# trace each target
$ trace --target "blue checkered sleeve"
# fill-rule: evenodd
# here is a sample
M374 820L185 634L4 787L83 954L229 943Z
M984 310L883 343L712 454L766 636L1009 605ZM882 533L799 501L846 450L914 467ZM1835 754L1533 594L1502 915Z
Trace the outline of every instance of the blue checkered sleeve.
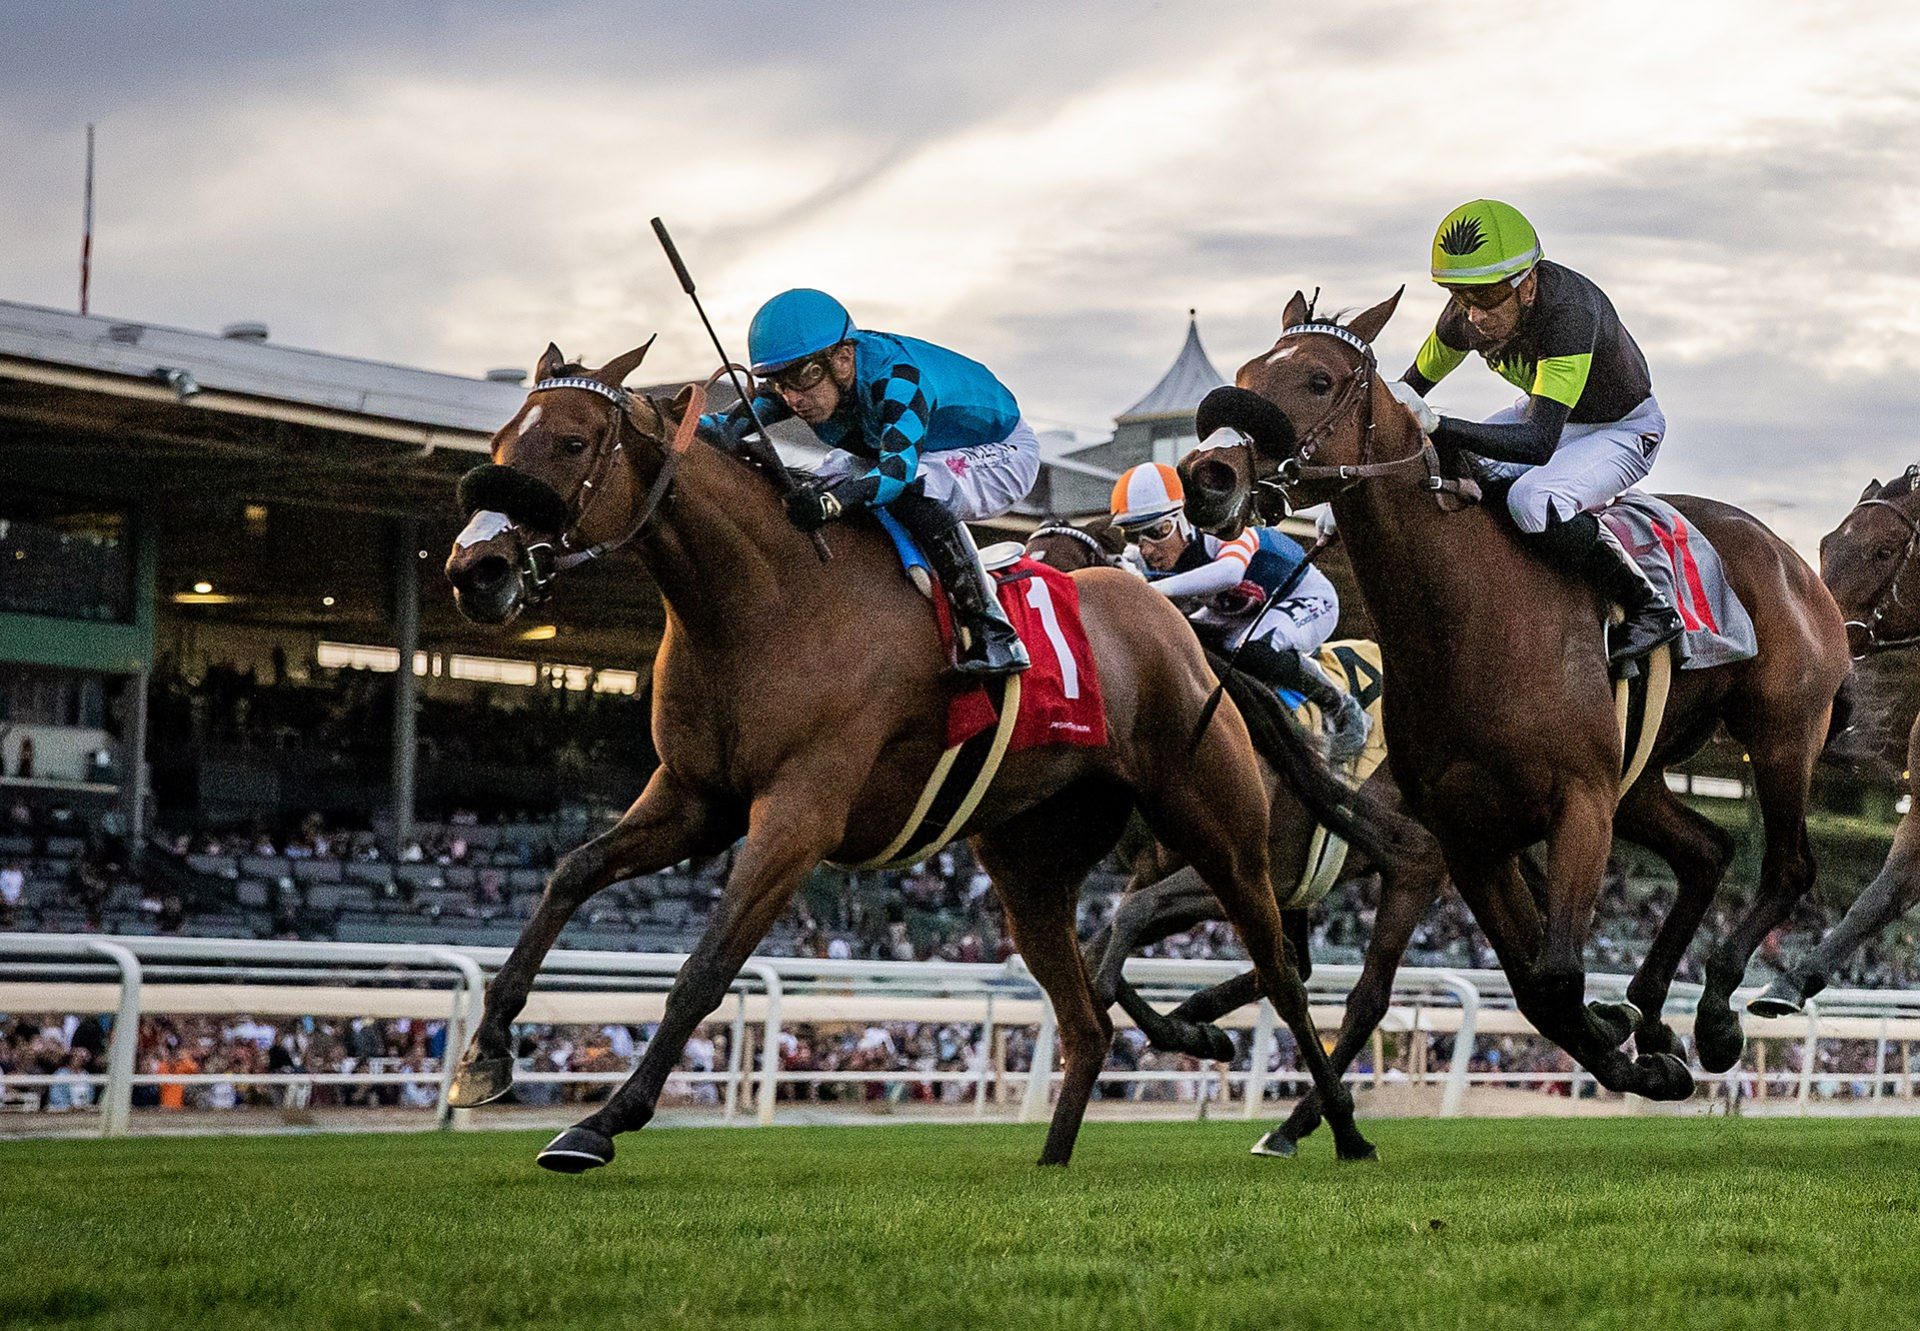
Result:
M904 362L895 364L886 379L874 383L870 390L881 427L880 456L868 475L880 482L873 503L886 504L898 497L917 474L920 448L927 432L931 410L923 388L921 371L914 365Z

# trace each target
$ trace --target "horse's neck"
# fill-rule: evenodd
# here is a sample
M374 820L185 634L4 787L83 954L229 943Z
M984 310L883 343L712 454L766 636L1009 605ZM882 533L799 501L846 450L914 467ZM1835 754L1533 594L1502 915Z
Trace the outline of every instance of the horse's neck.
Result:
M764 622L768 613L783 601L782 578L796 572L790 529L763 480L704 444L695 443L681 457L671 490L655 518L636 540L638 551L661 590L667 608L699 642L716 643L732 639L746 626ZM639 464L639 493L644 493L657 475L657 459Z
M1482 653L1507 635L1494 627L1514 615L1516 595L1529 602L1517 612L1549 616L1564 596L1555 597L1551 575L1527 559L1489 513L1476 508L1442 511L1432 492L1416 486L1406 470L1367 480L1333 501L1339 529L1385 651L1401 661L1440 663L1463 652ZM1397 457L1418 447L1413 438L1381 440L1380 457ZM1420 677L1437 678L1431 670L1421 669Z

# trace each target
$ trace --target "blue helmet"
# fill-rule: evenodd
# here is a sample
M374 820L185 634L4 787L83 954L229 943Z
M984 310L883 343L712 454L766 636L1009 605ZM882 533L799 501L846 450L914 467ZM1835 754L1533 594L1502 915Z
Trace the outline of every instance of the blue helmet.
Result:
M850 315L837 299L819 290L804 288L785 291L767 301L752 319L749 330L749 356L754 374L766 374L845 341L855 331Z

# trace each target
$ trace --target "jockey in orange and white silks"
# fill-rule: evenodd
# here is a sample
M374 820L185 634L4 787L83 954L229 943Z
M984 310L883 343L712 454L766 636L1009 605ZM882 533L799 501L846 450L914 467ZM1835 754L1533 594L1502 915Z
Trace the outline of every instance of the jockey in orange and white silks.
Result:
M1136 549L1155 588L1176 600L1210 598L1189 615L1197 630L1223 650L1239 652L1236 663L1274 687L1298 692L1318 706L1331 729L1330 756L1341 761L1364 748L1370 722L1359 702L1329 679L1313 657L1338 625L1339 594L1324 573L1310 565L1286 593L1268 603L1292 578L1306 558L1302 546L1274 527L1250 526L1231 542L1195 530L1184 515L1184 488L1174 467L1156 462L1131 467L1116 483L1110 501L1110 519Z

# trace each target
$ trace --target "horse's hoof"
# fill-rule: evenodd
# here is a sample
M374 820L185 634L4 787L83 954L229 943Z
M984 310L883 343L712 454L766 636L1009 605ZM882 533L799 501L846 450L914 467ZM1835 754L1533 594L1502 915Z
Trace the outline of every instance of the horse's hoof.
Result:
M1678 1101L1690 1098L1694 1090L1694 1081L1689 1070L1681 1060L1669 1054L1642 1055L1635 1060L1636 1067L1648 1078L1641 1092L1649 1099L1660 1101Z
M1763 992L1748 1003L1747 1011L1756 1016L1766 1018L1781 1018L1801 1013L1804 1009L1804 992L1800 982L1786 973L1776 977Z
M1216 1025L1204 1022L1200 1027L1207 1046L1207 1058L1217 1062L1232 1063L1237 1056L1237 1052L1232 1036Z
M1744 1045L1744 1037L1738 1020L1727 1008L1703 1008L1696 1012L1694 1037L1696 1053L1701 1066L1710 1073L1726 1072L1739 1061Z
M609 1164L614 1157L615 1149L612 1139L604 1134L581 1126L575 1126L564 1131L551 1141L537 1157L537 1163L546 1169L569 1174L577 1174Z
M1372 1144L1356 1134L1352 1141L1337 1143L1336 1154L1338 1159L1343 1162L1365 1162L1378 1160L1378 1151Z
M509 1058L469 1057L458 1065L448 1098L453 1108L474 1108L500 1099L511 1090L513 1083L513 1061Z
M1589 1016L1609 1046L1617 1048L1625 1043L1642 1021L1642 1013L1637 1005L1625 1000L1617 1002L1592 1002L1587 1005Z
M1661 1055L1670 1055L1678 1057L1682 1054L1682 1048L1678 1039L1670 1027L1663 1022L1655 1022L1640 1026L1634 1033L1635 1051L1640 1056Z
M1292 1158L1297 1154L1298 1146L1296 1141L1284 1135L1282 1129L1274 1129L1262 1136L1250 1149L1250 1155L1280 1158Z

